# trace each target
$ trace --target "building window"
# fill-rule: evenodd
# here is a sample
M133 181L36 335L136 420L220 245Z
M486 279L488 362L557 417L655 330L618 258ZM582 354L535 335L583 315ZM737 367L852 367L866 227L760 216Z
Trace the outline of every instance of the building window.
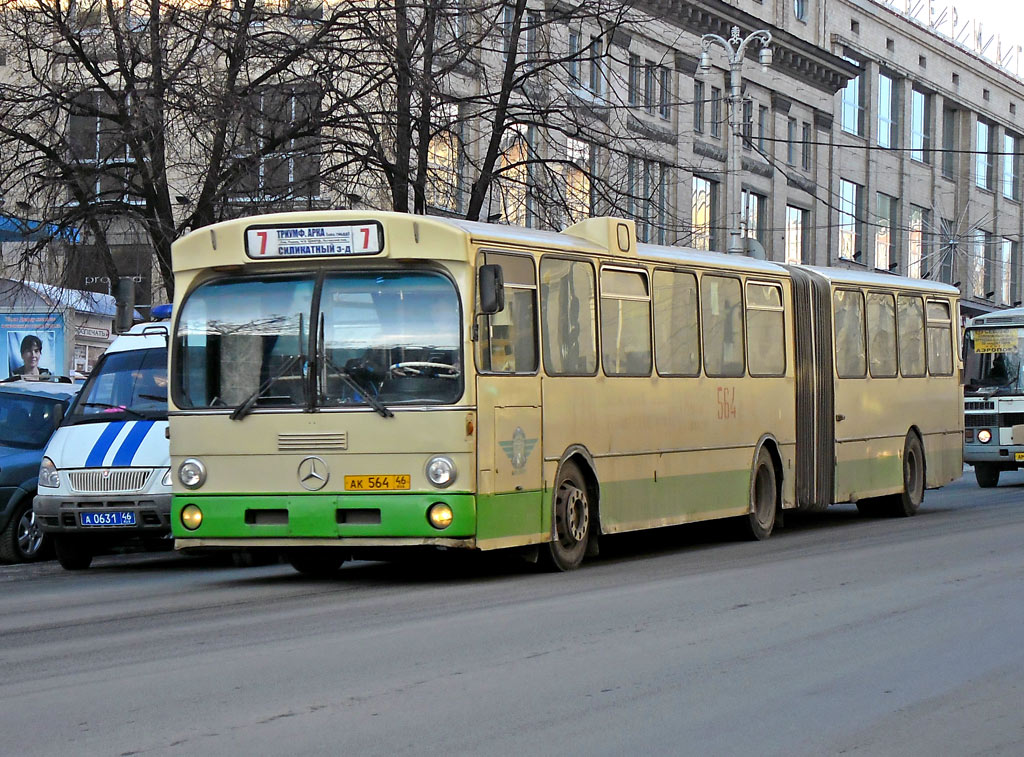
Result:
M898 266L898 261L894 259L894 247L896 240L897 199L880 192L876 195L876 208L875 267L882 270L891 270Z
M789 264L812 263L808 258L809 211L798 207L787 205L786 210L785 243L785 262Z
M802 125L802 168L806 171L812 170L812 152L811 125L805 121Z
M842 91L841 100L841 128L848 133L863 136L863 114L864 110L862 80L863 72L849 81ZM858 64L860 62L850 59L846 59Z
M509 138L500 160L500 172L496 181L499 188L502 205L502 213L506 223L528 227L534 225L534 210L532 162L535 158L535 126L511 129L508 134Z
M657 96L657 68L652 61L646 59L644 69L644 91L643 106L645 111L650 114L654 113Z
M763 245L765 241L765 211L767 198L763 195L742 188L741 193L741 220L743 236L756 239Z
M931 99L929 95L916 90L912 90L911 100L912 104L911 123L911 158L921 163L931 163L930 151L931 135Z
M992 190L993 159L993 147L992 143L993 131L992 126L979 118L976 127L975 160L976 186L983 189Z
M577 32L569 32L569 59L567 64L570 83L571 86L576 87L581 86L580 69L580 34Z
M972 297L979 298L985 298L987 292L991 291L991 268L988 264L988 242L989 233L982 230L975 230L970 241L970 250L968 270L969 278L969 292Z
M769 136L769 108L760 105L758 113L758 135L757 146L759 151L763 154L767 152L767 140Z
M602 42L600 37L592 35L587 55L589 60L589 71L588 88L590 92L596 96L603 96L605 78L603 70L603 63Z
M1001 241L999 255L1000 255L999 266L999 298L1002 304L1009 305L1012 303L1012 262L1016 256L1014 248L1017 242L1004 237Z
M796 164L796 158L798 134L797 135L798 125L796 118L789 118L787 126L787 164L793 166Z
M1014 200L1020 200L1020 185L1018 173L1019 162L1017 153L1020 142L1019 138L1009 133L1004 133L1003 140L1002 171L1002 192L1004 197Z
M953 241L948 238L950 234L950 230L954 229L955 225L952 219L944 218L940 219L942 234L939 242L940 246L936 257L938 265L938 273L937 280L944 283L951 283L953 280L952 276L953 270L953 254L954 250ZM930 270L934 270L931 265L925 266Z
M460 160L461 156L459 132L458 107L456 103L444 103L435 109L433 117L436 131L429 143L427 153L426 203L430 206L454 212L459 210L460 190Z
M958 138L958 110L943 108L943 142L942 175L947 178L954 178L956 163L956 153Z
M711 87L711 112L710 135L714 138L721 138L722 114L722 92L720 88Z
M704 104L705 86L702 81L694 80L693 110L693 125L695 133L703 134L704 130L705 116Z
M748 99L742 102L742 118L741 129L743 149L750 150L752 145L753 123L753 101Z
M794 10L795 18L800 21L805 21L807 16L807 0L794 0Z
M665 240L665 232L667 224L667 167L661 163L629 155L627 162L627 182L628 186L627 205L627 215L636 221L636 233L639 241L663 244Z
M714 250L717 245L717 237L714 226L714 220L716 216L718 183L694 174L692 181L691 234L691 245L695 248L705 250Z
M515 7L510 5L505 5L503 9L501 26L502 38L502 59L506 61L512 50L512 35L514 27L515 15Z
M628 105L637 105L639 102L639 91L641 71L641 65L639 55L632 53L629 54L628 75Z
M540 50L538 34L543 22L540 13L535 11L528 11L525 15L525 26L524 30L526 39L525 59L528 69L532 70L538 62Z
M663 119L669 119L671 116L671 72L669 68L662 66L658 68L660 84L659 91L659 116Z
M927 230L930 224L930 210L911 204L910 209L908 236L908 259L907 276L914 278L921 278L928 275L931 268L929 239Z
M862 195L863 187L850 181L841 178L840 183L839 214L839 257L846 260L860 260L861 256L860 246L863 235L860 218L863 205Z
M897 148L898 135L898 119L897 90L895 80L887 75L880 73L878 77L878 145L884 148Z
M592 207L591 176L590 171L592 167L591 158L591 147L588 143L568 137L567 142L566 184L566 206L570 223L576 223L590 217Z
M116 104L106 95L97 91L85 91L75 96L71 108L68 126L68 136L70 155L77 169L82 188L91 199L102 202L114 202L131 201L132 164L123 132L115 120L104 115L116 112Z

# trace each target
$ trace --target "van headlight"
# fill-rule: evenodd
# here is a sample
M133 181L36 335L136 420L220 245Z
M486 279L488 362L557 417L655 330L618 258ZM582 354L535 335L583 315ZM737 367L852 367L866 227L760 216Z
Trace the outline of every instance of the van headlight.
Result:
M426 466L426 475L431 484L439 488L445 488L451 485L455 481L457 474L454 462L448 456L438 455L429 459Z
M42 487L55 488L60 487L60 480L57 468L51 459L44 456L41 462L38 479L38 486Z
M182 462L178 469L178 478L182 485L190 489L195 489L201 487L206 479L206 469L203 463L199 460L195 458L189 458Z

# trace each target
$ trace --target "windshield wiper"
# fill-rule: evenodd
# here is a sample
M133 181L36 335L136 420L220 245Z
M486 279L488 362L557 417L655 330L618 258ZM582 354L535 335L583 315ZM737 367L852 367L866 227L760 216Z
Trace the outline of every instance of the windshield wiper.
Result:
M161 395L147 394L143 393L138 395L139 398L146 399L163 402L166 402L168 398L166 395Z
M80 403L82 406L99 407L114 411L123 412L134 416L141 419L145 419L149 418L146 414L128 407L124 406L101 402L89 401Z
M382 402L356 380L348 370L338 367L322 349L321 358L325 364L329 368L351 389L379 414L386 418L394 417L394 413Z
M241 420L250 413L258 400L274 383L280 379L300 362L305 359L305 355L299 354L287 360L276 373L267 379L238 406L229 416L231 420Z

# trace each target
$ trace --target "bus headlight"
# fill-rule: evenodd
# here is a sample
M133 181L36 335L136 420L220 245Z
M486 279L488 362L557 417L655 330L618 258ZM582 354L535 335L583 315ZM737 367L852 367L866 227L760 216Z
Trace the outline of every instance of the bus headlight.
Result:
M453 520L453 512L450 506L445 503L438 502L433 504L428 510L427 515L429 524L438 530L442 530L450 526Z
M205 467L201 461L195 458L188 458L179 466L178 473L179 480L186 488L195 489L203 485L206 479L206 471Z
M986 444L990 442L992 438L992 434L990 430L986 429L982 429L977 432L977 440L981 443Z
M49 458L44 456L41 462L38 478L38 486L42 487L55 488L59 487L60 481L58 471L53 461Z
M203 516L201 509L195 504L188 504L182 510L180 516L182 524L186 529L194 531L199 528L202 522Z
M451 485L455 481L457 473L454 462L449 458L445 456L438 455L428 460L426 467L426 475L431 484L439 488L445 488Z

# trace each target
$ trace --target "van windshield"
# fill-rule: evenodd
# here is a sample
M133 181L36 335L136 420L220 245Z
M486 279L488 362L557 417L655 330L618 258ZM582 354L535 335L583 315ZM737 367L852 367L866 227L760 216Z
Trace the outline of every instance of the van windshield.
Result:
M66 421L68 425L78 423L136 419L163 420L167 418L167 377L166 350L157 348L115 353L109 353L103 357L83 388Z

